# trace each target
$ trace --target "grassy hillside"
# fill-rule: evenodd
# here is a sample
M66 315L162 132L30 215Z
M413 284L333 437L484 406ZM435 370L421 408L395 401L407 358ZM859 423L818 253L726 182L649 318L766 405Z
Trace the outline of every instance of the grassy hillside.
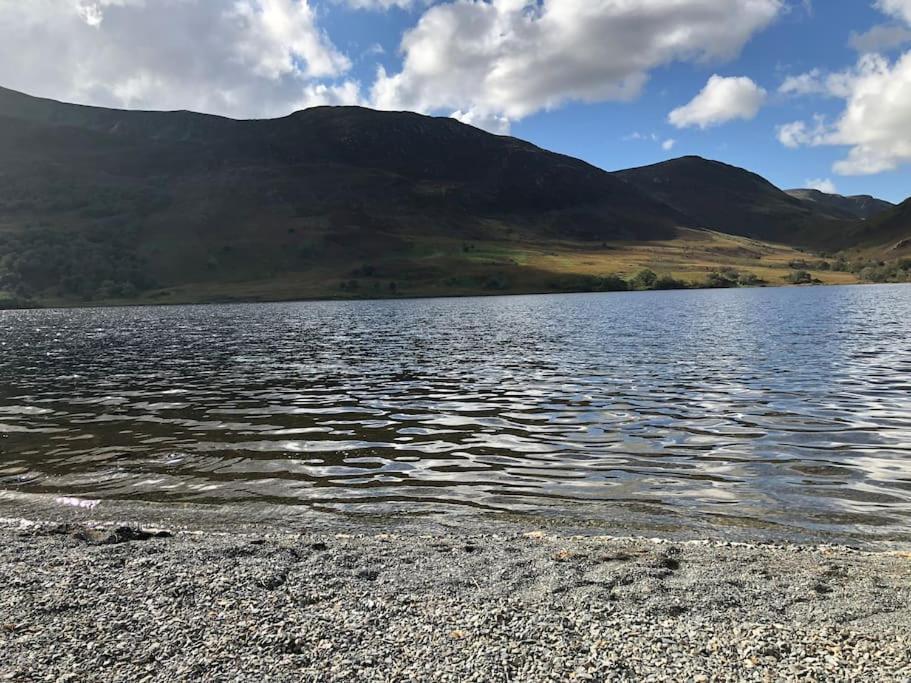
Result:
M511 138L492 135L449 119L354 108L316 108L274 121L237 121L188 113L128 112L67 105L0 90L0 290L41 301L132 299L144 292L180 287L236 287L238 283L278 280L296 275L321 280L320 292L333 291L334 281L368 262L421 263L423 244L436 240L473 241L574 240L598 245L607 240L650 240L672 238L679 219L675 211L598 168ZM401 280L411 278L410 265L402 265Z
M911 282L911 199L892 209L858 225L853 235L854 243L852 247L844 251L840 256L862 280L876 282Z
M416 235L407 239L408 249L400 253L374 254L375 258L356 261L339 254L336 258L313 259L309 266L256 278L231 276L231 263L207 271L204 279L141 292L132 297L129 303L180 303L204 301L243 301L335 298L339 299L593 291L617 290L616 278L632 281L645 268L667 279L679 280L670 286L733 286L737 281L716 278L721 273L727 279L739 274L742 284L790 285L795 272L809 267L814 280L828 284L847 284L859 281L853 273L817 269L818 259L791 248L708 231L682 229L677 237L667 241L590 243L575 241L526 238L468 241ZM50 305L69 305L72 299L51 297L44 302ZM94 304L117 303L123 299L99 297Z
M856 250L869 255L896 258L911 256L911 199L858 226L855 234Z
M128 112L62 104L0 89L0 299L56 304L389 296L613 289L646 267L664 278L661 285L754 283L783 284L810 266L806 253L749 239L757 232L766 239L793 238L793 216L812 224L817 245L844 233L840 224L808 207L752 174L701 159L695 166L712 171L693 185L651 187L632 172L617 175L512 138L492 135L449 119L349 107L312 109L272 121L238 121L184 112ZM722 233L689 229L713 224L693 216L741 211L745 205L752 224L724 223ZM823 282L852 282L852 274L810 269ZM678 201L681 190L699 197L688 203Z

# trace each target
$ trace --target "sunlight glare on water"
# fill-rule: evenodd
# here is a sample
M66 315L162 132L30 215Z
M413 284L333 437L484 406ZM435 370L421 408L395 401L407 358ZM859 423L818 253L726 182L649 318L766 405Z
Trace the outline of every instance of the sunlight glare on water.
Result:
M10 493L88 499L274 506L289 516L306 509L348 512L496 513L552 516L621 527L647 520L704 529L750 526L777 527L797 537L819 533L899 537L911 530L911 287L874 286L448 299L0 312L0 490Z

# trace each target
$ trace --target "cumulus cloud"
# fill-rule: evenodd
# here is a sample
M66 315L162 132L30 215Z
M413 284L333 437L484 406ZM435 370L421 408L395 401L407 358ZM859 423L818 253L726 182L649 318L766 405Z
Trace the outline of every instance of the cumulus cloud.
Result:
M638 97L653 68L676 61L722 61L734 58L755 33L770 24L784 8L782 0L493 0L487 2L458 0L430 7L402 39L403 68L395 74L380 70L372 91L372 100L379 108L456 112L465 120L492 122L501 130L505 123L570 102L623 101Z
M844 175L874 174L895 169L903 164L911 162L911 51L893 63L883 56L874 54L864 55L853 69L832 76L828 80L829 94L846 100L844 112L831 125L819 116L812 126L799 120L778 128L778 139L787 147L834 145L850 147L847 157L834 164L835 172Z
M893 64L881 56L869 55L863 58L854 71L846 76L846 83L849 87L846 108L829 137L828 143L852 146L848 157L835 165L836 172L848 175L872 174L897 168L901 164L911 162L911 53L907 53Z
M359 96L349 81L317 87L316 79L340 79L351 64L320 29L310 0L0 0L0 83L23 91L55 98L101 105L164 109L186 109L246 117L286 114L304 101L336 101Z
M855 36L852 42L863 53L854 67L830 75L823 80L819 78L807 80L814 84L806 90L821 88L826 94L845 100L845 109L831 124L817 114L812 124L802 121L795 121L778 127L778 138L786 147L817 146L841 146L849 148L847 156L834 164L833 170L840 175L864 175L890 171L911 162L911 50L894 60L874 50L884 42L893 45L904 30L899 27L899 32L885 34L875 29L862 36ZM892 16L911 23L911 0L877 0L875 7Z
M805 182L805 186L810 189L814 189L827 194L837 194L837 188L835 184L831 179L825 178L818 178L814 179L807 179Z
M875 4L878 9L897 18L902 19L911 24L911 0L878 0Z
M800 146L810 144L810 135L808 132L806 123L802 121L796 121L778 126L777 131L778 140L786 147L793 149L799 148Z
M298 99L293 105L294 110L304 109L317 106L353 105L368 106L367 102L362 95L360 84L356 81L347 80L341 83L335 84L314 83L306 86Z
M748 77L723 77L716 74L711 76L703 90L687 104L672 111L667 119L678 128L697 126L703 129L738 119L749 120L755 117L765 101L767 92Z
M668 151L672 150L676 144L676 139L666 139L662 144L662 150Z
M779 92L783 94L805 95L814 94L828 94L828 89L822 77L821 69L814 69L806 73L787 77L779 88Z
M826 117L820 114L815 114L811 125L804 121L797 121L778 126L776 130L779 141L786 147L794 149L804 146L819 146L827 144L830 139L833 127L827 123Z

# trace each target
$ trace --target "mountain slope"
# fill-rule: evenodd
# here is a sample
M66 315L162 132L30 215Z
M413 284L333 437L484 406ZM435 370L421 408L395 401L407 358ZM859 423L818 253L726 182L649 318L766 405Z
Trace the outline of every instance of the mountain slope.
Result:
M788 195L806 202L810 202L826 211L831 213L833 217L849 220L866 220L891 209L896 205L886 201L867 195L846 196L826 193L813 189L794 189L786 191Z
M858 226L853 236L856 246L886 260L911 256L911 198L897 206L866 221Z
M683 227L711 224L689 213L696 205L669 206L678 194L636 182L510 137L495 136L450 119L349 107L309 109L277 120L239 121L188 112L133 112L64 104L0 89L0 299L27 297L52 304L91 300L198 301L343 296L553 291L601 286L605 274L628 276L645 267L689 281L705 281L713 271L729 267L771 282L783 282L800 254L788 248ZM755 197L755 187L810 221L814 211L755 177L742 197ZM758 213L748 234L793 236L777 229L780 213ZM733 186L726 170L715 180L720 188ZM821 275L831 282L849 281L847 273ZM721 212L738 208L737 196L727 198Z
M492 135L449 118L433 118L405 112L381 112L355 107L318 107L275 120L238 121L187 112L134 112L69 105L33 98L7 90L0 92L0 115L55 130L54 135L66 135L60 129L92 131L108 140L100 144L110 147L111 141L139 146L147 164L149 155L167 166L155 170L176 174L211 173L230 168L266 168L300 180L302 176L323 186L317 177L329 165L337 172L346 169L352 183L320 188L324 204L348 207L354 202L381 201L387 205L473 212L482 217L516 213L553 232L600 239L622 237L650 239L671 236L676 213L605 172L579 160L546 151L517 139ZM357 177L364 173L396 176L397 193L389 198L389 187L371 198L350 193ZM115 156L106 158L87 148L86 153L99 171L121 170L125 161ZM149 176L146 165L131 164L133 175ZM43 160L53 160L54 150L46 146L37 152ZM565 215L541 216L541 212L569 212Z
M187 112L133 112L63 104L0 89L0 288L39 295L82 296L101 288L130 291L188 283L268 279L283 273L314 273L322 268L333 280L361 266L395 259L413 264L439 239L467 243L480 240L580 240L599 244L608 240L672 239L681 220L679 213L599 168L512 138L495 136L450 119L350 107L309 109L277 120L239 121ZM389 278L409 276L397 266L388 268Z
M616 172L617 176L675 208L687 217L689 227L708 228L731 234L777 242L830 249L842 246L848 225L843 215L838 216L818 205L790 196L757 174L723 163L692 156L688 156L652 165Z

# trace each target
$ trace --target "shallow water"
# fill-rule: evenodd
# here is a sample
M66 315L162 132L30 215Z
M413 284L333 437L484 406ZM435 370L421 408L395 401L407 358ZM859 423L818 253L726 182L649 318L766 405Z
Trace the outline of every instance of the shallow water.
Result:
M222 505L240 515L255 509L289 521L309 510L366 513L503 513L565 519L613 529L688 529L711 534L763 533L794 538L911 538L911 286L873 286L350 302L0 312L0 498L53 502L57 497Z

